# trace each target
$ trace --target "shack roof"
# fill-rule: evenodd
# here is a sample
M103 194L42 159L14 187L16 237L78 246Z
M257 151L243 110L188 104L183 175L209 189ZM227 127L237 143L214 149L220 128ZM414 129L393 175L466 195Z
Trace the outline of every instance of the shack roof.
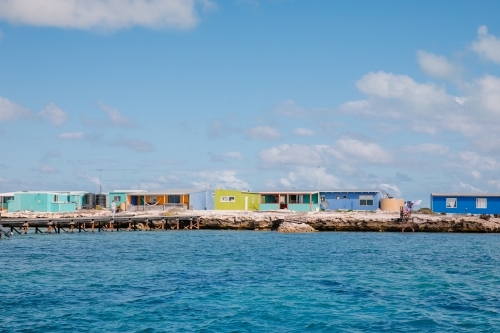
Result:
M380 190L368 189L342 189L340 190L321 190L318 192L340 193L381 193L381 191Z
M207 189L173 189L169 190L159 191L150 192L146 191L138 192L131 192L127 193L127 195L136 196L141 196L148 195L146 196L155 195L159 196L166 195L182 195L200 192L206 191L210 191Z
M274 191L261 191L257 193L264 194L313 194L318 193L318 191L302 190L278 190Z
M14 192L8 192L4 193L0 193L0 197L12 197L14 196Z
M438 197L477 197L481 198L488 197L500 197L499 193L494 194L482 193L431 193L431 196Z

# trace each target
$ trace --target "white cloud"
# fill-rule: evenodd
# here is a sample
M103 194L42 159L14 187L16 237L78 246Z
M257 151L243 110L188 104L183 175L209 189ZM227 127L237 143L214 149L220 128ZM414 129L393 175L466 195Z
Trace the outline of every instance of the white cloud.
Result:
M318 116L332 111L331 109L323 108L305 108L296 104L294 100L290 99L282 102L278 104L273 108L273 112L280 115L292 117L305 117Z
M491 112L500 115L500 78L498 77L487 74L473 82L471 96L464 101L465 106L473 112L477 112L483 110Z
M84 137L84 133L82 132L65 132L67 133L63 133L59 134L58 138L61 139L67 140L78 139L83 139Z
M59 158L61 157L61 153L59 151L55 150L49 150L40 160L40 162L45 163L49 162L51 159L55 158Z
M101 183L101 181L99 177L95 176L88 176L88 173L76 172L74 174L77 179L80 179L93 184L96 185L100 185Z
M246 181L237 177L237 172L228 170L223 170L221 171L215 171L209 172L207 171L194 173L193 177L199 179L191 183L191 184L199 188L209 188L210 186L213 188L226 188L247 190L251 189L250 184Z
M498 170L500 167L500 163L494 158L487 156L482 156L475 152L466 151L458 153L460 167L464 167L485 170Z
M471 174L473 178L477 179L481 178L481 173L475 170L471 171Z
M111 145L117 147L124 147L136 152L150 152L155 150L154 146L150 143L150 142L138 139L127 139L123 137L120 137L113 141Z
M496 63L500 63L500 40L493 35L489 34L487 27L483 25L478 28L477 33L477 40L472 43L472 50L478 54L485 59L492 61Z
M311 146L293 144L293 145L286 144L260 151L258 155L260 162L263 167L297 165L303 165L316 166L321 164L322 162L320 151L317 147L309 147Z
M147 178L142 180L137 184L132 187L134 189L154 191L164 190L166 186L172 188L172 185L181 183L181 180L177 176L173 175L169 175L165 176L161 175L160 176Z
M293 132L295 135L304 137L311 136L315 135L315 131L303 128L296 128Z
M452 187L454 191L461 192L468 191L466 192L479 193L486 193L486 191L482 190L464 182L460 181L458 184L454 184Z
M285 144L260 151L258 155L261 167L267 168L289 166L316 166L326 165L343 161L356 164L385 164L390 163L393 159L391 154L378 145L373 143L366 143L358 140L345 138L337 140L333 145L316 145L312 146L293 144L294 145Z
M222 154L226 157L235 160L241 160L243 159L243 155L240 153L236 151L232 151Z
M63 28L87 29L104 29L111 30L133 26L142 26L156 28L168 27L182 29L187 29L196 26L199 21L197 12L199 7L208 8L216 6L209 0L83 0L0 0L0 18L13 23L40 26L47 26Z
M44 165L37 169L37 171L38 171L45 174L52 174L59 173L59 170L49 165Z
M431 76L443 79L453 79L458 77L460 73L460 69L458 66L454 65L448 61L446 57L437 55L422 50L418 50L417 55L418 61L421 68L425 73Z
M282 137L281 133L277 130L273 128L266 126L258 126L253 128L252 128L247 131L247 136L253 139L256 139L269 141L274 140L278 140L282 139Z
M91 126L110 126L126 128L130 128L137 127L137 124L132 120L123 115L117 110L99 101L98 105L101 110L105 115L105 118L91 118L85 115L82 116L82 119L85 124Z
M390 163L393 159L391 154L378 145L373 143L367 143L363 142L353 139L339 139L335 144L332 151L334 155L338 157L351 158L362 161L379 164L383 164Z
M63 124L69 119L69 115L64 111L51 102L50 104L46 106L43 110L38 113L38 117L39 116L47 120L54 126L59 126Z
M410 153L427 154L439 155L446 154L449 150L449 148L440 144L429 143L425 143L425 144L403 146L403 150L406 152Z
M416 110L434 111L437 106L449 105L453 103L457 104L454 100L453 96L448 95L444 89L439 87L432 83L421 84L416 82L411 78L405 75L396 75L380 71L376 73L371 72L363 76L356 84L357 88L362 92L368 95L384 99L392 99L401 101L412 106Z
M4 121L15 120L22 118L29 118L32 116L32 112L28 109L5 98L0 97L0 122Z
M342 188L344 184L334 175L328 173L326 168L319 167L298 166L293 168L293 171L289 172L287 176L279 178L277 181L274 179L265 181L266 188L270 190L287 189L306 189L317 190L319 184L320 189L337 189Z

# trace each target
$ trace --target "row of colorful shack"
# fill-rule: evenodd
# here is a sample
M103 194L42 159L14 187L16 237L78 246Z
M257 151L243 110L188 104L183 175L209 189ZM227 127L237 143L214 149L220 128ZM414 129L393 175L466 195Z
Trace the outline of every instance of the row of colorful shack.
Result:
M17 212L23 211L68 213L87 208L95 208L95 202L91 206L88 201L93 195L100 198L99 206L109 209L113 202L118 209L124 211L150 211L167 210L178 207L182 209L197 210L224 210L267 211L288 209L292 211L303 212L326 210L363 211L373 211L379 209L386 211L399 211L400 207L404 205L403 199L386 198L380 190L331 190L309 191L288 190L255 192L251 191L224 189L187 189L175 189L163 191L117 190L102 194L93 194L83 191L25 191L5 193L0 193L0 211ZM482 214L493 214L500 213L500 194L432 193L430 198L431 210L437 213Z
M100 205L110 209L113 201L119 210L128 211L144 211L165 210L175 207L193 210L231 210L264 211L286 209L300 212L311 211L318 211L323 209L340 210L374 210L379 209L382 192L374 190L343 190L321 191L299 191L295 190L255 192L251 191L224 189L215 189L191 190L176 189L163 191L117 190L101 195L97 194L95 196L105 196L105 204ZM80 209L89 208L88 202L89 193L82 191L23 191L8 193L0 193L0 208L9 212L29 211L40 212L73 212Z

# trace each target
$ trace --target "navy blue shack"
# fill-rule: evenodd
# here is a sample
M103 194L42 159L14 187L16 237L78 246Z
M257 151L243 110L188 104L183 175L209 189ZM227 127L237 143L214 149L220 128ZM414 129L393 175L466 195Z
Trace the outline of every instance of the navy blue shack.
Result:
M376 190L334 190L330 191L320 191L321 204L325 210L360 210L371 211L379 209L380 205L380 199L383 197L381 192Z
M493 214L500 213L500 194L468 194L446 193L431 193L431 210L436 213L463 214Z

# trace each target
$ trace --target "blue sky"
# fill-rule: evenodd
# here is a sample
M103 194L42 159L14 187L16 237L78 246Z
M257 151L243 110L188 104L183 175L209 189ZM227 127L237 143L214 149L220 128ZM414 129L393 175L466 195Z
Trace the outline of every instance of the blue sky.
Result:
M382 189L406 199L428 199L431 192L500 192L500 141L500 8L496 1L410 1L162 0L136 1L99 0L0 0L0 192L19 190L98 190L100 168L104 189L163 189L207 186L259 190L282 189L317 189L318 181L323 189L357 188Z

